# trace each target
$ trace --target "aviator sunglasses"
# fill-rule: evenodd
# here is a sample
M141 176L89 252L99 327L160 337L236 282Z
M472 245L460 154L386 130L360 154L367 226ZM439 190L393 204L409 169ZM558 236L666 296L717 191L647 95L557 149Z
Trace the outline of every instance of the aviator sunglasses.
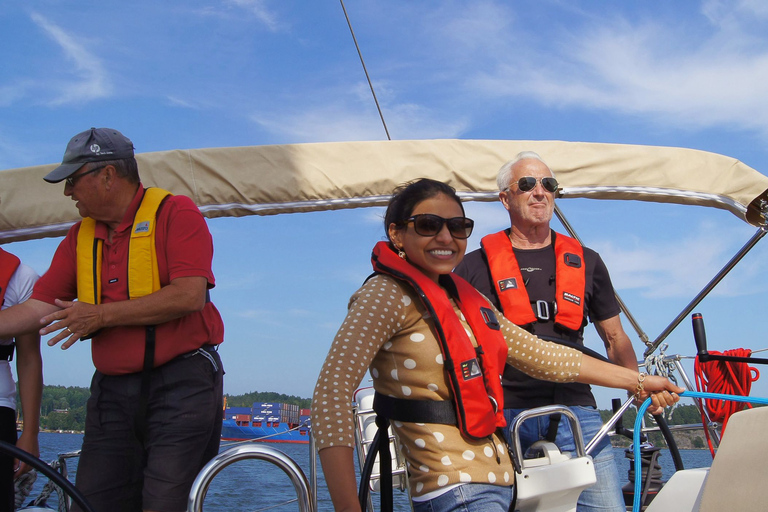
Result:
M456 217L448 219L432 214L417 214L405 220L404 223L413 222L415 232L419 235L427 237L436 235L441 231L444 224L447 225L449 232L454 238L461 239L466 239L471 235L474 225L474 220L464 217Z
M519 179L517 183L520 191L525 192L529 191L535 188L537 181L541 183L542 187L548 192L553 193L557 190L559 185L557 180L553 177L543 177L539 179L528 176Z

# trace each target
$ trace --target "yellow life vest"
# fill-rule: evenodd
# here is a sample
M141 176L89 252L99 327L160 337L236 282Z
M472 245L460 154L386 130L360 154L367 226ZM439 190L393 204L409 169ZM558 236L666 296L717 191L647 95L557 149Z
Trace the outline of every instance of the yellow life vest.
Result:
M148 295L160 289L160 281L155 244L156 213L163 200L172 193L158 188L147 188L134 218L129 245L128 278L129 300ZM79 229L77 244L77 293L79 301L94 304L101 304L101 277L103 240L95 238L96 221L91 218L84 218Z

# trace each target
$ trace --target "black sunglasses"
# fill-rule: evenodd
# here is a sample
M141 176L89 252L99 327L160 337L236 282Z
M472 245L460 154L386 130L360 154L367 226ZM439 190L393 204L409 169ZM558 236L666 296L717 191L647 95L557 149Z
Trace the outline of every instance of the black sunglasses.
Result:
M535 188L537 182L540 182L543 188L550 193L557 191L559 185L557 180L553 177L543 177L539 179L529 176L520 178L517 183L520 191L525 192L529 191Z
M474 220L464 217L457 217L446 219L434 214L417 214L405 220L404 223L413 222L415 232L419 235L428 237L437 235L441 231L444 224L447 225L449 232L454 238L461 239L466 239L471 235L474 225Z
M94 173L106 167L106 165L103 165L82 173L78 175L70 176L65 179L66 183L71 187L74 187L75 183L81 178L89 174Z

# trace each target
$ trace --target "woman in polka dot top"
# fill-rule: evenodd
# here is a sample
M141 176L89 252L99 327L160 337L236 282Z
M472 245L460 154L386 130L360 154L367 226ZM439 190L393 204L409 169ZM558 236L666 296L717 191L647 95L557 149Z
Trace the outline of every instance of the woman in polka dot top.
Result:
M336 510L360 511L353 461L354 432L351 397L369 369L377 393L400 399L445 401L453 399L443 362L443 356L434 331L434 322L413 288L405 282L384 274L377 274L368 280L350 299L347 316L334 339L319 376L313 395L312 418L313 431L327 483ZM393 427L406 460L414 510L467 510L507 512L511 501L514 470L503 438L495 434L479 441L464 437L456 425L399 422L395 421ZM463 207L453 188L436 180L422 179L396 189L388 206L385 223L391 248L435 283L441 274L450 273L463 257L472 222L464 218ZM663 407L675 403L683 390L662 377L648 376L639 385L639 374L629 369L602 362L560 345L543 341L514 325L496 311L508 349L507 363L537 378L557 382L579 382L625 389L645 397L650 391L654 405ZM455 303L450 301L474 344L474 334Z

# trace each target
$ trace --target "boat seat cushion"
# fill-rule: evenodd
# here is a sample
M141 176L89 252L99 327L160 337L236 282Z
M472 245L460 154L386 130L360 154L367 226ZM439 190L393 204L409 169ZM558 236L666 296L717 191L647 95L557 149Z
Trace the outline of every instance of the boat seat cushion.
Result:
M768 437L765 432L768 421L768 407L761 407L742 411L733 415L729 420L721 443L714 459L701 497L700 512L730 511L749 512L764 512L766 508L764 492L768 475L766 467L765 456L768 452Z

